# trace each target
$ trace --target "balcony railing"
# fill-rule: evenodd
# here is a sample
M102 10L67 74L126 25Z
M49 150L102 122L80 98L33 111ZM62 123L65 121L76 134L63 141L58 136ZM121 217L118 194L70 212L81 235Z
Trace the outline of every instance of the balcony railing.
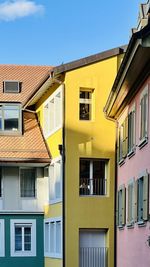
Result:
M80 186L79 191L80 195L105 195L106 193L106 179L102 178L96 178L92 179L86 178L80 178Z
M78 267L107 267L108 265L108 248L104 247L84 247L80 248L80 266Z

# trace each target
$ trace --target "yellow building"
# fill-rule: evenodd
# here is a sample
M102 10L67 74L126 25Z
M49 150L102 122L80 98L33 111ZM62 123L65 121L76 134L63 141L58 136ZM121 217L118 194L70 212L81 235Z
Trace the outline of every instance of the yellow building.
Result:
M45 240L45 267L98 267L114 267L114 178L115 150L115 127L113 122L107 120L104 115L103 110L105 104L124 53L125 47L113 49L66 64L57 67L47 74L38 86L36 91L27 104L27 106L35 105L37 114L47 143L50 149L52 157L52 161L49 171L48 185L49 187L49 200L45 207L45 220L44 224Z

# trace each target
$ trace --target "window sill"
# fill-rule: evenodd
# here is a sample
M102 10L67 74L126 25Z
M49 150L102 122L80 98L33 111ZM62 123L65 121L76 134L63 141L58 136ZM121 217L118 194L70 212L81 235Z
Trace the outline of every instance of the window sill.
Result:
M60 254L59 254L55 253L57 254L53 253L53 254L46 252L48 253L44 253L44 256L50 258L62 259L62 255Z
M59 125L59 126L55 128L51 131L47 133L44 133L44 137L47 139L48 138L62 128L62 125Z
M133 148L127 155L127 157L130 159L133 155L134 157L136 150L135 152L135 148Z
M139 227L145 227L146 225L146 223L142 220L143 221L138 221L137 223Z
M128 223L127 226L128 229L133 229L134 227L134 223Z
M123 157L118 163L118 164L120 167L125 163L125 159Z
M79 197L85 198L89 197L90 198L94 197L95 198L108 197L106 193L105 195L79 195Z
M62 198L58 198L60 199L51 200L50 199L49 204L53 205L54 204L61 203L62 202Z
M120 230L124 230L124 225L119 225L118 228Z
M139 149L143 148L148 142L148 137L145 137L141 140L140 141L138 145Z

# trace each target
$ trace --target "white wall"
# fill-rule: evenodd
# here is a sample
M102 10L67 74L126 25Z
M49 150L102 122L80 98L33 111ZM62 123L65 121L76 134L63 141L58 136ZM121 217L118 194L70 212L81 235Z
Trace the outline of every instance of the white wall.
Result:
M2 170L3 176L2 182L3 186L3 194L1 199L0 200L0 210L10 210L31 211L43 211L44 209L44 204L48 202L48 177L42 177L39 172L38 175L36 182L36 197L34 198L21 198L20 195L20 185L19 172L19 168L17 167L3 167L3 172Z

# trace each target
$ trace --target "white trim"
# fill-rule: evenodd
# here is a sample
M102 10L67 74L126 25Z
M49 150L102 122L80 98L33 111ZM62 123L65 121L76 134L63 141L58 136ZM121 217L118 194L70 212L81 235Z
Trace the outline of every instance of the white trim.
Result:
M62 176L63 178L62 173L62 157L60 156L58 157L57 157L53 159L49 168L49 183L48 181L49 187L49 198L48 203L50 204L54 204L62 202ZM55 197L52 199L51 195L51 191L50 191L52 187L52 185L55 186L56 180L56 176L55 167L56 163L57 163L60 162L60 180L59 178L60 186L60 195L57 199L56 194L56 189L54 192ZM51 173L50 168L53 168L53 175L51 178Z
M16 219L14 220L10 220L10 238L11 236L10 248L11 256L14 257L25 257L36 256L36 221L34 218L33 220L29 219L24 219L26 220L20 219ZM26 225L30 225L31 227L31 251L15 251L15 224L22 225L22 226Z
M1 240L0 241L1 245L0 250L0 257L4 257L5 255L5 230L4 219L0 219L0 234Z
M57 131L62 128L63 124L63 117L62 113L63 113L62 107L63 93L62 85L60 85L58 89L51 95L48 98L44 103L43 108L43 112L44 124L43 122L44 135L46 139ZM54 123L54 125L53 129L50 130L50 126L49 124L50 120L49 113L49 104L52 100L56 98L56 97L60 92L60 111L59 109L61 117L59 125L55 126L56 121L55 116L56 116L55 111L54 109L54 113L53 115L54 117L52 118ZM45 113L44 111L47 104L48 106L48 121L46 121L46 120L44 112ZM47 130L45 129L45 125L47 125Z
M62 217L55 217L53 218L48 218L44 220L44 255L45 257L56 258L61 259L62 257ZM60 245L61 251L60 253L56 253L56 226L57 222L60 222L61 230L60 228L61 233L60 240L61 238L61 243ZM52 254L50 251L50 223L54 223L54 251ZM48 223L49 229L48 234L49 232L49 237L48 241L49 241L48 247L48 251L46 253L45 249L46 250L45 242L46 244L45 231L45 224Z

